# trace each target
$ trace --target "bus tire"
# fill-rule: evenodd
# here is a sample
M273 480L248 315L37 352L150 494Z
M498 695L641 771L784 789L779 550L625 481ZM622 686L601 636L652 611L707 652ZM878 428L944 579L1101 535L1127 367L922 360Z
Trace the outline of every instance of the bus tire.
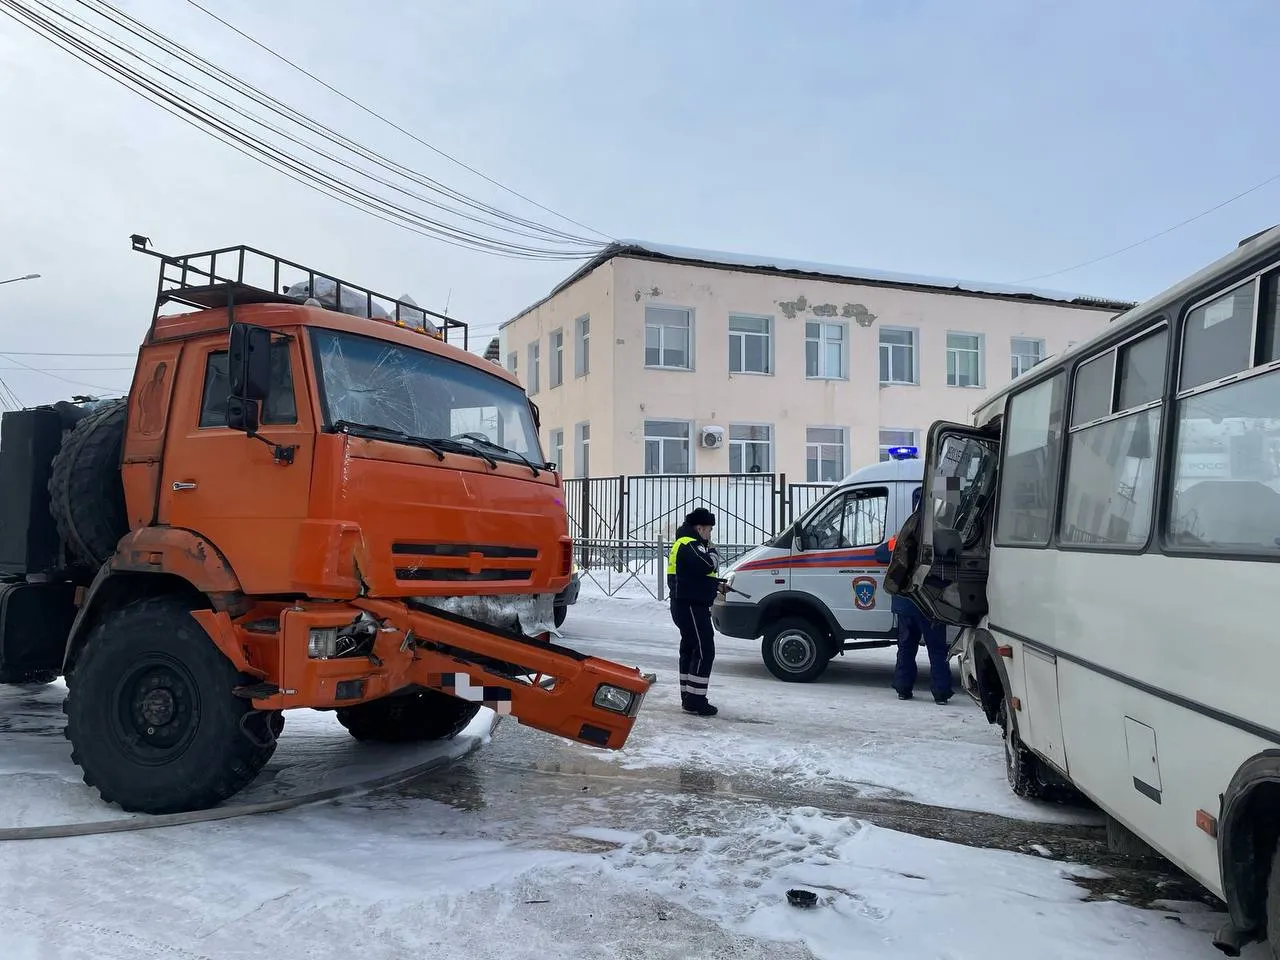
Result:
M824 632L806 617L790 616L771 621L766 628L762 643L762 656L766 666L774 677L785 682L812 682L824 673L831 659L830 643Z
M434 690L425 690L415 693L386 697L349 707L339 708L336 712L338 721L356 740L385 743L405 743L451 739L463 730L479 712L481 704Z
M1023 745L1017 733L1016 724L1013 720L1007 698L1003 698L999 708L999 721L1002 727L1007 778L1012 792L1017 796L1027 799L1043 799L1045 795L1045 788L1040 769L1040 763L1033 753Z
M1272 858L1267 890L1266 913L1268 953L1273 960L1280 960L1280 843L1278 843Z

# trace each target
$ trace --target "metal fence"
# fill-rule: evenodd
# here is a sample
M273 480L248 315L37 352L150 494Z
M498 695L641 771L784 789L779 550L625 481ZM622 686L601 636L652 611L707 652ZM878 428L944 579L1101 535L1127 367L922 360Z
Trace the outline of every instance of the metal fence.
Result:
M576 559L582 572L612 595L632 583L661 600L664 596L666 555L685 516L697 506L708 507L716 516L715 542L724 565L781 531L821 498L834 485L810 483L788 484L785 474L709 474L701 475L636 475L564 480L570 534L575 540Z

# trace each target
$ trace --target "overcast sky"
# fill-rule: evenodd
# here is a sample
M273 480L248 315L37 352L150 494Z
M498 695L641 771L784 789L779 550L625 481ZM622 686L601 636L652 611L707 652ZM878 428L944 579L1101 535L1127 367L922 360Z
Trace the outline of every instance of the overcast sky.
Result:
M1041 277L1151 235L1280 172L1280 128L1273 122L1274 38L1280 34L1280 5L1271 0L968 0L450 0L201 0L230 22L436 146L549 208L611 236L952 277L1011 282L1141 300L1228 251L1243 237L1279 222L1280 180L1161 238L1081 270ZM0 285L0 376L27 405L82 392L127 390L131 357L24 355L34 351L133 354L148 322L155 281L153 261L129 251L128 235L144 232L166 253L248 243L441 310L472 323L473 348L481 349L498 326L572 270L575 264L512 261L456 249L349 210L188 127L6 18L0 21L0 279L39 271L40 280ZM117 0L117 5L215 62L399 162L513 213L581 232L442 159L296 73L181 0Z

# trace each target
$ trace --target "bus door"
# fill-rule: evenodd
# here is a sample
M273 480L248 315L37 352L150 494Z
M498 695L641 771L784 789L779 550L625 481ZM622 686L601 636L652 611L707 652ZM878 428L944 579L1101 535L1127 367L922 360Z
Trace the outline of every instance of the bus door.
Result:
M994 518L990 508L994 499L999 452L998 438L990 431L938 420L929 430L925 460L918 534L919 548L907 593L931 618L956 626L975 626L987 612L986 584L989 566L989 530Z

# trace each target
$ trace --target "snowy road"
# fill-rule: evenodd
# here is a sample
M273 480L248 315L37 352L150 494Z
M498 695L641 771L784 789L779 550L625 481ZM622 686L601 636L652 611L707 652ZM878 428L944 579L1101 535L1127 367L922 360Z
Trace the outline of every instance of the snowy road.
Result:
M0 844L0 956L8 960L263 960L341 957L384 958L922 958L1216 958L1208 937L1218 917L1199 903L1161 903L1145 910L1106 898L1121 886L1140 899L1187 897L1188 886L1163 876L1121 871L1109 882L1099 871L1057 862L1063 856L1101 859L1095 813L1024 803L1006 792L999 738L967 700L898 702L888 688L890 657L883 651L846 656L817 685L783 685L766 674L756 645L724 639L711 687L722 716L709 720L682 716L674 683L674 632L661 605L584 596L564 627L567 643L659 674L627 750L615 755L572 745L504 721L481 751L421 780L363 797L285 813L124 835ZM285 732L300 730L317 758L326 745L323 726L305 719ZM796 885L820 894L817 908L801 911L786 904L785 890ZM22 797L28 815L40 808L37 794ZM352 747L334 730L333 751Z

